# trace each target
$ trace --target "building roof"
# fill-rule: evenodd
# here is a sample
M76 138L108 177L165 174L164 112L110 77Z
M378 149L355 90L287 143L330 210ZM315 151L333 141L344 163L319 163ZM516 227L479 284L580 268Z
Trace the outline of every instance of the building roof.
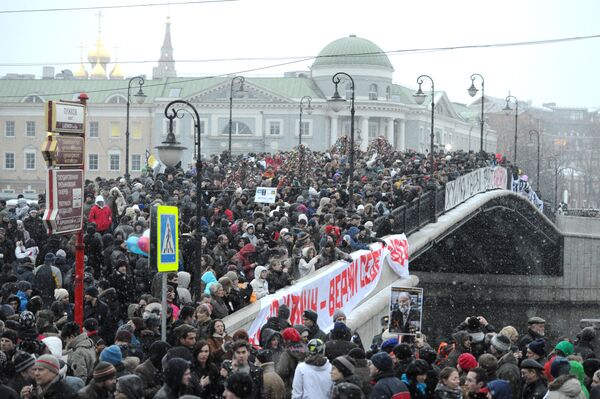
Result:
M379 46L366 39L357 37L354 35L349 35L351 36L338 39L325 46L318 55L311 68L324 66L339 65L366 65L386 68L393 71L393 67L387 56Z

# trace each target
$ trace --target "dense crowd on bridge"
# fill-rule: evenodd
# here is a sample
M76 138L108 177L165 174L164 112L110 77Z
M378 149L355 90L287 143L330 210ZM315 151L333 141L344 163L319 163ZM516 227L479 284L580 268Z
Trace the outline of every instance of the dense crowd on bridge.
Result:
M319 329L316 312L305 311L302 325L289 326L289 311L285 307L261 329L261 345L251 345L245 330L228 331L223 319L235 311L337 260L348 260L350 254L395 231L391 210L417 199L423 192L438 188L461 175L484 166L507 163L493 154L456 152L435 154L434 166L424 154L396 151L382 139L375 140L366 153L356 151L354 199L349 201L347 142L342 139L329 151L321 154L304 148L275 154L250 154L230 159L224 154L203 160L198 202L195 169L146 170L132 180L99 178L85 183L85 297L83 330L74 321L73 289L76 237L47 235L42 221L43 197L36 206L21 198L14 209L0 201L0 296L0 365L1 397L12 397L12 389L23 398L78 397L160 398L191 397L268 398L392 397L395 392L407 392L396 397L461 397L456 379L466 377L465 368L439 370L442 366L457 366L460 352L471 351L459 335L448 358L431 350L421 337L407 344L381 338L368 348L345 324L345 315L340 310L334 314L334 327L327 335ZM160 341L160 274L150 268L148 258L127 248L129 237L141 237L148 227L150 208L156 205L177 205L180 213L180 271L168 274L167 341ZM272 205L254 202L255 187L277 187L277 199ZM509 333L483 341L473 355L480 355L506 336L515 339ZM482 392L494 389L490 369L476 384ZM202 203L198 221L196 205Z

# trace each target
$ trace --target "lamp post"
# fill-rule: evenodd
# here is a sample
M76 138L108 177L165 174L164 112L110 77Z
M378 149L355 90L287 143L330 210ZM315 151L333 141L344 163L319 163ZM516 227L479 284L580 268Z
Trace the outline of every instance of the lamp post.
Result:
M537 161L536 180L536 184L537 190L539 193L540 185L540 180L539 182L540 176L540 134L537 130L533 129L529 131L530 140L531 140L532 135L536 135L537 139Z
M468 88L468 92L471 97L473 97L477 94L478 90L474 85L474 81L478 76L481 80L481 89L482 93L481 102L481 109L480 132L480 152L483 153L484 151L484 98L485 100L484 91L484 79L482 75L477 73L473 73L470 77L472 82L470 87Z
M311 116L313 109L311 106L312 98L309 96L303 96L300 101L299 108L299 147L301 146L302 142L302 124L303 108L303 104L306 99L307 102L306 113Z
M125 162L126 168L124 177L128 183L130 179L129 166L129 146L130 132L129 127L130 113L131 93L132 85L136 80L139 85L139 90L134 96L136 99L137 104L143 104L146 98L146 96L142 89L143 84L144 86L145 80L143 76L137 76L130 79L128 83L127 99L126 110L126 130L125 134L126 138L126 158Z
M419 105L423 104L427 96L422 90L423 79L426 78L431 82L431 121L430 144L430 154L431 172L434 173L434 120L435 104L434 99L435 95L434 82L430 76L426 75L422 75L417 78L417 82L419 86L417 92L413 95L415 102Z
M228 156L231 161L232 149L232 117L233 95L233 87L236 81L239 81L240 86L237 92L244 92L244 86L245 78L242 76L236 76L232 78L230 85L229 111L229 119L228 142Z
M519 102L517 98L516 97L509 94L506 98L506 105L503 110L506 111L512 111L512 108L510 106L510 99L514 100L516 106L515 111L515 121L514 142L514 152L513 161L515 168L517 164L517 149L518 127L518 114Z
M332 81L336 87L333 96L328 101L331 106L333 111L336 112L340 111L343 105L347 101L341 97L338 91L338 85L344 77L350 80L351 84L351 103L350 112L351 120L350 125L351 135L350 133L349 174L348 188L349 194L349 202L348 206L350 210L354 210L354 170L355 166L354 147L354 138L355 132L354 127L355 105L355 86L353 78L348 74L344 72L338 72L332 76Z

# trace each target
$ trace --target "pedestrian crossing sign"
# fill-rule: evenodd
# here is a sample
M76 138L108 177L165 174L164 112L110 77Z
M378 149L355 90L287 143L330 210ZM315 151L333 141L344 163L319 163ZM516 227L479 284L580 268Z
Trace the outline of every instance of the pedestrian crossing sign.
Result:
M178 271L179 267L179 249L178 214L178 208L174 206L159 206L157 210L157 232L156 236L157 240L157 270L160 272L167 272Z

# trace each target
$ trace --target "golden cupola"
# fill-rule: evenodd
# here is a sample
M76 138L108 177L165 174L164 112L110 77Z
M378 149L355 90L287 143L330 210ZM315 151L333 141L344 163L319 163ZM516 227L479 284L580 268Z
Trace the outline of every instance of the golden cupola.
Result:
M90 75L91 79L106 79L106 71L104 67L100 64L99 59L92 70Z
M120 80L124 79L124 75L118 62L116 62L110 74L110 79L116 80Z

